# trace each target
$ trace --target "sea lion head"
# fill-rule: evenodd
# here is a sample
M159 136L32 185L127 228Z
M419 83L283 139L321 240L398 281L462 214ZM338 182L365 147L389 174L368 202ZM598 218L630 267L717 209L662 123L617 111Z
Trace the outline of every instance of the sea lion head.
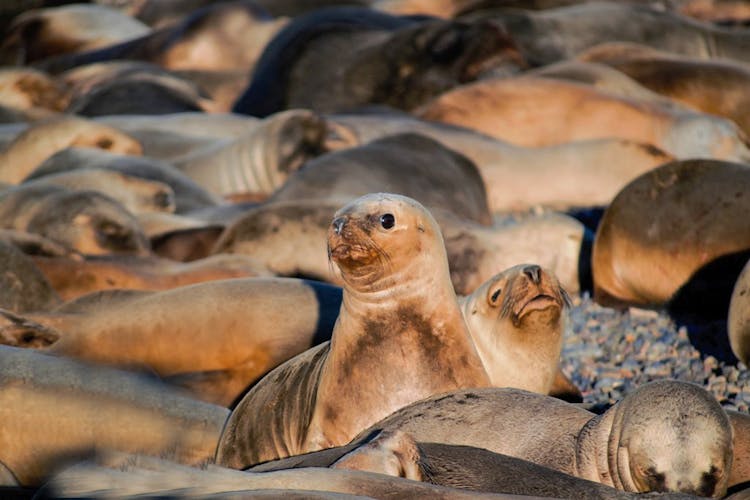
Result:
M570 307L570 298L553 273L535 264L520 264L505 270L484 283L463 301L464 315L467 323L479 330L499 332L508 329L497 327L502 322L509 322L514 329L525 328L529 325L541 323L553 326L561 321L563 309Z
M372 291L397 288L396 285L406 285L405 281L439 279L447 279L447 258L441 232L434 218L419 202L404 196L386 193L367 194L354 200L336 212L328 231L328 252L330 261L335 263L342 275L343 280L355 290ZM445 269L446 276L441 276L441 269Z
M636 492L681 492L716 498L723 497L726 492L733 459L733 431L728 416L710 393L696 384L674 380L659 380L639 387L602 415L593 418L581 431L577 453L578 463L586 466L592 460L597 460L598 480L622 490Z

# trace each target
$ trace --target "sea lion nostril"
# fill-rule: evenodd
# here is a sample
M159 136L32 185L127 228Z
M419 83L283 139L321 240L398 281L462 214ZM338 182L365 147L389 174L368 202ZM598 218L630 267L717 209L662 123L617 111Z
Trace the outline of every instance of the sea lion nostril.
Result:
M541 270L540 266L536 265L528 265L523 270L524 274L529 277L534 284L539 284L541 276Z
M336 234L340 234L346 221L346 217L339 217L335 219L334 219L332 223L332 225Z

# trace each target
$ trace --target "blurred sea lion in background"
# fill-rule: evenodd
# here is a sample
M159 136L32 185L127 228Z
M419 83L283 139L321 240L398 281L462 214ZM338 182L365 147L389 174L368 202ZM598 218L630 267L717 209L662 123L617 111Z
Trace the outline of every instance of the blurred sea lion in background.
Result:
M68 90L64 84L42 72L31 68L25 68L20 67L6 67L0 70L0 104L15 110L25 111L38 118L46 117L55 113L64 111L68 104L69 100Z
M392 16L369 9L353 8L328 8L295 18L271 40L257 64L250 85L233 106L233 111L262 117L282 109L300 107L326 112L350 109L363 105L381 104L409 111L436 95L461 83L474 80L487 68L508 65L512 71L523 64L511 40L494 24L481 22L469 23L439 20L428 21Z
M0 308L20 313L25 312L49 309L59 304L61 299L52 286L30 257L0 233Z

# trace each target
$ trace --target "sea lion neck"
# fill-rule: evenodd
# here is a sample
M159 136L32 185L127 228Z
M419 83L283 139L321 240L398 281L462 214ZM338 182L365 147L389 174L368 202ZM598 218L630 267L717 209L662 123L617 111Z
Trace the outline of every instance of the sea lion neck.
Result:
M610 471L609 444L615 418L616 407L612 407L603 414L594 416L583 426L576 439L575 460L576 475L585 479L605 484L609 486L616 487L615 483L616 479Z

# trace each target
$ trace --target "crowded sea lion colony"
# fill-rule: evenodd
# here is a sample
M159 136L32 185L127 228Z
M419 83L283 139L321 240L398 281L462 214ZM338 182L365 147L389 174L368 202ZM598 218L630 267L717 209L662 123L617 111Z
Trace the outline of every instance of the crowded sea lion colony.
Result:
M93 0L89 2L7 0L0 7L0 498L224 497L255 498L636 498L748 498L750 485L750 6L742 0L227 0Z

